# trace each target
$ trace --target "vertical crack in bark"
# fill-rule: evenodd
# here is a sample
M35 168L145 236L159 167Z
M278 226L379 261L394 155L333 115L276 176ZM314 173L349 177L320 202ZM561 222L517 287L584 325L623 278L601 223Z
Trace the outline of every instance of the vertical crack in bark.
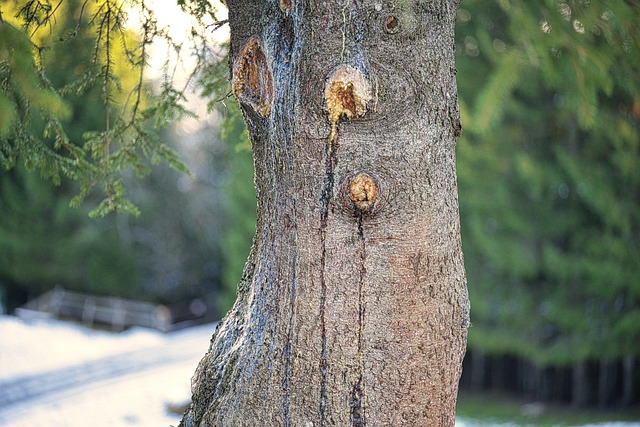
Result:
M358 235L360 242L360 268L358 286L358 341L357 345L358 367L359 372L357 381L353 386L350 402L351 406L351 421L353 427L366 427L365 405L364 402L365 395L363 373L364 375L364 362L363 355L364 333L365 311L364 293L366 270L365 262L366 260L366 245L364 236L363 219L363 213L360 211L356 211L358 230Z
M292 279L290 293L289 309L290 313L287 338L284 350L285 364L283 386L284 391L283 408L284 427L291 427L290 401L290 385L294 368L291 359L292 355L291 353L294 330L294 319L296 292L296 283L297 257L294 257L291 263Z
M325 425L326 417L327 395L326 385L327 381L327 358L326 325L325 310L327 285L326 284L326 233L329 208L333 191L334 183L335 145L337 123L333 123L330 136L325 147L325 174L320 199L320 225L321 253L320 266L321 270L320 279L321 284L320 307L321 337L320 382L320 400L319 404L320 422L321 427Z
M353 384L350 401L351 409L351 419L352 427L362 427L366 426L365 415L364 410L363 399L364 395L363 384L363 377L361 372L357 382Z
M320 371L321 376L320 383L320 400L319 404L320 418L320 426L323 427L325 424L325 413L327 401L326 383L327 379L326 375L327 371L326 346L326 325L325 314L326 292L325 270L326 254L325 240L326 230L326 215L324 220L321 224L321 242L322 246L321 259L321 285L320 308L321 336L321 348Z
M291 384L295 371L296 358L292 353L292 349L295 332L295 305L297 293L297 283L298 255L294 252L290 262L291 282L289 300L289 312L288 329L284 353L285 361L284 378L284 382L283 386L284 390L283 409L284 427L289 427L292 425L290 409L291 397ZM298 246L297 235L296 203L293 200L291 223L291 228L295 229L294 246L297 250Z
M242 381L236 381L239 386L235 406L239 405L242 396L247 393L247 389L253 390L251 384L271 384L277 365L274 355L279 344L276 339L277 321L277 316L270 313L269 307L278 307L279 293L277 284L280 273L279 263L275 254L279 252L278 234L270 229L265 233L264 244L265 251L264 256L265 262L261 264L258 284L256 293L254 297L255 309L251 308L252 324L252 338L256 344L256 349L252 356L248 355L251 361L247 360L242 365ZM260 396L255 392L258 400L267 401L271 395L269 387L265 387ZM270 411L266 405L262 404L260 418L264 419Z
M334 184L334 168L336 159L338 123L343 118L349 120L356 117L361 117L365 114L367 105L372 97L370 84L361 71L351 66L343 64L335 68L329 75L325 84L324 97L324 105L331 128L325 149L325 175L320 200L321 207L320 216L321 258L320 264L321 270L321 288L320 305L321 339L322 343L320 367L321 376L320 393L320 425L324 426L326 418L327 393L326 386L327 381L326 330L325 308L327 287L326 280L326 233L328 216ZM364 426L364 415L362 407L362 336L363 318L362 285L365 275L361 274L359 289L358 341L359 379L353 387L353 391L349 400L352 408L351 418L354 426ZM363 242L361 222L362 218L360 215L359 233Z

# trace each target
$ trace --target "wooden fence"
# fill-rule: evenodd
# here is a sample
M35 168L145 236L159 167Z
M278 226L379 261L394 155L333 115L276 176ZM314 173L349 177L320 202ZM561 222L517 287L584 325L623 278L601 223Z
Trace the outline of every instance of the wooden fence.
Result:
M167 331L171 328L172 320L170 311L166 306L114 297L102 296L94 296L66 290L57 286L54 290L50 291L31 301L16 310L16 314L21 318L48 317L71 319L81 321L87 325L102 324L108 325L114 330L120 331L130 326L139 326L157 329L163 331Z

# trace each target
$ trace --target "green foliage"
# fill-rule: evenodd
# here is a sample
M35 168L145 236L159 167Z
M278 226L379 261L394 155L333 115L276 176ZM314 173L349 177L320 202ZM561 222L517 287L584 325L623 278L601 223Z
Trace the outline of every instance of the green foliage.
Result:
M185 89L178 88L173 84L168 62L157 95L153 94L143 67L151 40L162 36L175 52L180 49L154 21L153 14L142 2L90 2L67 0L54 4L44 1L2 2L3 20L26 45L19 50L33 73L37 89L54 94L65 110L57 113L48 105L35 107L33 100L18 93L13 98L30 104L28 120L18 120L4 141L9 147L24 146L24 151L0 178L0 293L7 291L6 300L11 308L57 284L80 291L170 302L209 297L216 292L219 285L220 246L222 225L219 190L222 179L219 173L220 143L210 136L216 132L209 127L198 137L207 143L195 142L195 135L188 135L189 144L172 145L171 141L177 137L165 129L182 117L196 117L186 107ZM125 6L139 8L141 31L137 36L123 27ZM90 216L99 217L113 211L138 212L138 206L145 210L145 215L118 215L86 221L89 210L86 205L93 206ZM56 187L27 170L26 165L56 179ZM180 158L187 158L197 176L190 174ZM207 51L203 48L198 52L203 62ZM97 188L102 188L104 199L97 198ZM0 62L7 70L11 61Z
M225 22L219 21L216 15L218 11L211 3L209 0L177 0L177 4L182 8L182 10L187 12L194 17L204 26L209 26L207 23L212 21L214 26L218 27Z
M562 365L593 358L614 358L638 354L640 298L640 204L640 88L636 81L640 71L640 40L636 29L640 24L640 2L616 2L546 1L538 3L518 0L490 3L468 0L461 4L458 23L458 76L464 134L459 142L458 159L462 230L472 309L472 327L469 337L470 346L489 353L518 355L543 365Z
M12 307L23 302L25 298L36 296L60 284L69 289L92 293L139 297L141 289L141 261L133 246L124 244L115 225L115 217L86 222L87 208L71 209L68 201L78 189L66 180L58 180L58 186L53 186L25 168L37 169L48 178L47 171L67 175L56 162L70 167L66 170L74 174L77 168L70 159L55 152L60 149L77 147L69 141L82 139L82 135L94 127L104 126L104 108L100 88L87 88L80 92L67 93L64 102L64 115L46 117L40 112L53 110L48 106L35 108L30 94L24 98L31 106L30 115L18 121L29 128L15 128L3 142L13 148L22 147L29 153L16 157L15 167L0 175L0 273L0 283L6 287L8 305ZM50 66L46 83L32 56L26 55L24 60L28 70L35 70L35 79L31 82L45 92L54 87L64 87L74 81L69 69L81 70L89 66L92 55L92 43L86 34L80 32L65 42L67 49L54 49L41 58ZM72 9L59 9L66 13L60 16L59 28L62 33L68 28L65 16ZM13 32L26 41L25 34L14 28ZM15 95L16 105L20 103L20 95ZM34 155L36 146L40 152L39 157ZM20 74L20 69L8 77ZM32 139L20 138L25 135Z
M0 63L2 67L0 77L0 83L3 89L0 100L0 107L4 113L0 117L0 135L4 138L15 131L16 124L20 121L30 121L28 116L32 109L49 111L56 117L68 115L68 111L58 94L41 84L41 77L33 62L30 41L24 32L3 21L0 25Z
M188 177L164 165L159 165L141 182L136 185L133 177L129 177L130 197L145 212L142 216L118 215L118 229L124 242L129 242L141 260L143 271L143 288L145 297L169 303L207 297L219 292L220 247L224 228L219 181L220 142L210 140L211 129L206 129L206 143L199 144L193 153L182 152L184 158L195 156L202 162L189 161L196 177Z
M183 94L167 84L158 95L153 95L145 83L145 70L149 45L157 38L166 36L144 2L107 0L90 3L73 0L56 3L32 0L8 5L9 11L16 11L16 23L22 25L20 29L6 21L0 21L0 146L0 163L6 170L20 162L59 184L62 176L80 182L80 191L70 202L76 208L99 186L105 197L91 212L91 216L102 216L114 211L138 213L137 207L127 200L122 178L124 171L132 170L140 176L147 174L150 166L162 161L183 172L188 170L172 149L162 143L154 129L191 113L185 108ZM97 90L103 101L101 109L102 120L96 127L80 135L68 135L68 100ZM57 53L77 44L78 39L92 47L84 58L75 58L65 72L69 74L65 84L57 85L48 78L62 67L56 61ZM140 33L135 34L125 28L127 7L136 7L141 17ZM63 5L76 12L76 21L69 20Z
M17 158L24 156L26 152L31 153L24 161L31 168L39 168L45 176L51 177L58 184L60 180L60 172L72 174L73 166L71 161L60 156L52 149L30 134L35 114L42 114L47 124L47 134L54 135L55 147L60 148L65 142L65 136L59 132L59 120L69 114L68 109L58 94L43 82L42 76L33 61L31 42L23 32L6 22L0 22L0 165L6 170L14 166Z

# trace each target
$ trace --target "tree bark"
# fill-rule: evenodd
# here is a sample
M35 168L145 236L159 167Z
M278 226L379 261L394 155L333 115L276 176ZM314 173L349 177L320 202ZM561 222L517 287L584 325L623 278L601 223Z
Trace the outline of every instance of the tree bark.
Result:
M232 87L242 106L253 147L258 208L257 232L238 291L238 300L214 333L209 351L201 361L192 380L192 404L183 417L182 426L453 426L456 399L469 322L469 310L460 240L455 165L455 139L460 133L455 77L453 28L457 4L456 0L361 1L229 0Z

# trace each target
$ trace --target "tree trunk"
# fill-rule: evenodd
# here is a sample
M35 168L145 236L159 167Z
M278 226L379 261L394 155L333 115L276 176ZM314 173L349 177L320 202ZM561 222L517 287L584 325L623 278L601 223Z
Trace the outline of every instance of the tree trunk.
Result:
M472 354L471 381L472 389L476 391L481 391L485 389L486 377L486 361L485 352L480 349L474 349Z
M611 382L615 382L616 372L616 364L611 362L608 359L604 358L599 360L598 394L598 406L601 408L606 408L610 402L613 389L615 385Z
M635 358L632 356L624 356L622 360L623 371L622 380L623 382L622 391L621 406L626 407L633 403L634 395L634 374Z
M201 361L192 381L192 404L183 417L182 426L453 426L457 390L465 348L469 311L460 241L454 148L460 130L455 79L453 26L457 5L455 0L381 2L281 0L277 2L228 0L233 91L241 103L253 145L258 206L257 234L239 287L237 301L214 334L209 351Z
M575 364L573 369L572 386L572 405L577 408L583 408L589 403L590 387L588 379L588 361L580 361Z

